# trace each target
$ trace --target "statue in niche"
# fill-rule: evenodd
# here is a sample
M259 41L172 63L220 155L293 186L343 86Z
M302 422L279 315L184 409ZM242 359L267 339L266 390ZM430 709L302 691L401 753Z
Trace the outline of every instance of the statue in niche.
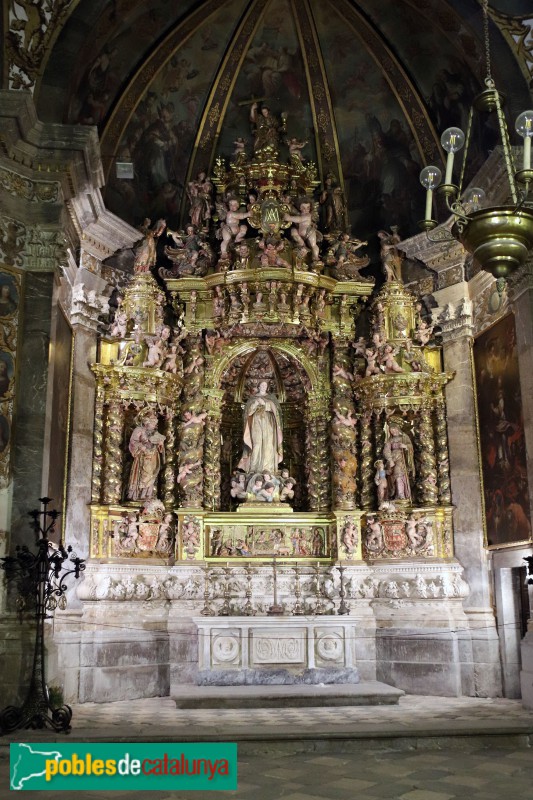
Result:
M154 411L149 409L137 415L137 425L131 435L129 443L129 450L133 458L127 494L128 500L149 500L154 497L156 490L156 482L164 457L164 442L166 437L157 431L158 419Z
M282 450L282 444L283 438L281 420L281 411L278 399L274 394L268 394L268 381L261 381L257 393L248 399L244 412L243 455L237 467L248 474L255 473L275 473L283 457Z
M251 104L250 115L250 120L254 137L254 153L258 155L261 154L273 154L277 152L280 141L280 135L285 132L285 115L282 115L280 120L273 114L267 106L263 105L259 111L259 102L255 102Z
M162 219L158 220L153 228L150 228L151 220L146 218L140 230L144 235L142 240L136 250L134 258L134 273L136 274L149 272L151 267L155 266L157 255L156 244L156 240L162 235L166 228L166 221Z
M383 450L383 459L386 464L389 483L389 497L394 500L406 500L411 501L412 495L410 480L415 476L413 445L409 436L403 432L398 424L393 420L385 426L386 441Z

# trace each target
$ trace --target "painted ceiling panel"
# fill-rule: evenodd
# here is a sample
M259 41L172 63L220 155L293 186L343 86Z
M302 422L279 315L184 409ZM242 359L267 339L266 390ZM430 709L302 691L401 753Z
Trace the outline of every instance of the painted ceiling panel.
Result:
M219 152L226 156L232 155L234 139L241 137L247 140L249 152L251 139L249 117L251 98L260 99L275 114L287 114L287 135L310 142L304 151L305 157L316 162L316 150L308 88L301 50L292 10L292 4L286 0L272 0L265 5L262 19L248 49L234 87L221 131Z
M335 53L335 57L325 59L339 137L345 188L353 232L358 236L365 236L394 219L403 232L410 231L420 216L420 209L412 207L413 200L418 200L418 176L421 165L414 138L399 101L379 64L361 42L354 29L336 9L335 4L317 2L313 4L317 26L321 33L321 47L326 54Z
M146 216L156 217L164 215L172 226L178 223L179 207L195 137L205 103L226 46L233 33L234 26L245 6L244 0L229 0L205 18L203 23L175 51L147 86L134 110L120 139L117 151L117 160L132 160L135 168L135 181L118 180L111 169L105 195L106 203L110 209L129 221L137 222Z
M321 177L332 171L346 190L353 233L362 236L382 225L398 223L406 236L422 211L412 205L420 193L416 176L421 165L441 158L438 141L441 131L450 124L463 124L472 97L479 91L484 71L481 9L476 0L182 0L70 0L68 15L50 38L35 95L42 120L99 125L107 180L106 201L112 210L135 225L146 216L165 215L173 225L184 219L183 185L201 169L212 167L216 154L231 156L236 138L247 139L250 153L249 100L260 97L275 114L287 113L287 135L308 141L303 156L317 162ZM503 0L490 2L494 73L500 88L510 93L510 117L528 105L527 63L518 64ZM473 131L478 165L494 142L494 123L484 119ZM116 159L133 159L136 175L135 181L118 181L113 176ZM506 11L524 15L523 0L513 0ZM284 145L280 157L288 156ZM37 6L49 0L35 0Z

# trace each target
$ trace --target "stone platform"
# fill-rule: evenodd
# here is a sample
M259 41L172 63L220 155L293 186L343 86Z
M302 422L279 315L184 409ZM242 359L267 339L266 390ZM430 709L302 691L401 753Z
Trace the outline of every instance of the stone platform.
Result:
M236 708L259 709L263 708L344 707L367 705L396 705L405 692L378 681L367 681L354 684L303 685L239 686L224 687L214 686L185 687L182 691L172 693L178 709L229 709Z

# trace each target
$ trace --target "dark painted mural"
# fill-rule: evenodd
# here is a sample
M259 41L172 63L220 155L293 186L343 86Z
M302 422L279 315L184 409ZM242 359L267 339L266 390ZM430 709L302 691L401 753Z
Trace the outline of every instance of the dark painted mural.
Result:
M424 204L417 176L422 165L441 160L438 139L447 125L465 126L470 102L481 86L484 71L481 17L478 4L452 0L398 0L394 4L373 0L219 0L154 1L148 5L139 0L80 0L67 17L47 60L36 94L39 116L46 121L65 121L99 125L107 184L104 197L112 210L135 225L146 216L165 216L173 226L184 219L184 184L201 169L212 168L215 155L232 156L236 139L245 139L250 147L249 100L260 99L276 114L287 114L287 135L307 142L303 157L316 162L324 177L330 171L345 189L353 234L367 238L386 225L398 224L402 237L414 232ZM511 107L528 105L527 85L498 27L491 23L494 74L501 84L512 86ZM495 143L493 122L485 119L474 128L472 171ZM116 180L114 162L123 159L135 163L135 181ZM323 64L328 84L317 79ZM212 86L219 92L216 101L209 101ZM319 111L329 115L330 106L334 117L325 122ZM329 131L326 147L321 126Z

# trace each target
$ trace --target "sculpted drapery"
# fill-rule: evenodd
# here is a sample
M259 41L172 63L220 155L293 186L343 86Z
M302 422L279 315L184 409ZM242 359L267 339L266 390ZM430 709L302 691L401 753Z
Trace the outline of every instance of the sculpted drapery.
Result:
M133 430L129 443L129 449L133 459L128 488L128 500L150 500L156 495L156 484L158 475L161 468L164 452L163 447L165 436L157 432L157 416L151 415L139 420L140 424Z
M268 383L262 382L259 386L257 394L251 397L247 402L244 413L243 454L238 467L248 473L259 473L267 471L273 474L277 471L283 457L282 446L283 441L280 406L276 396L267 393Z

